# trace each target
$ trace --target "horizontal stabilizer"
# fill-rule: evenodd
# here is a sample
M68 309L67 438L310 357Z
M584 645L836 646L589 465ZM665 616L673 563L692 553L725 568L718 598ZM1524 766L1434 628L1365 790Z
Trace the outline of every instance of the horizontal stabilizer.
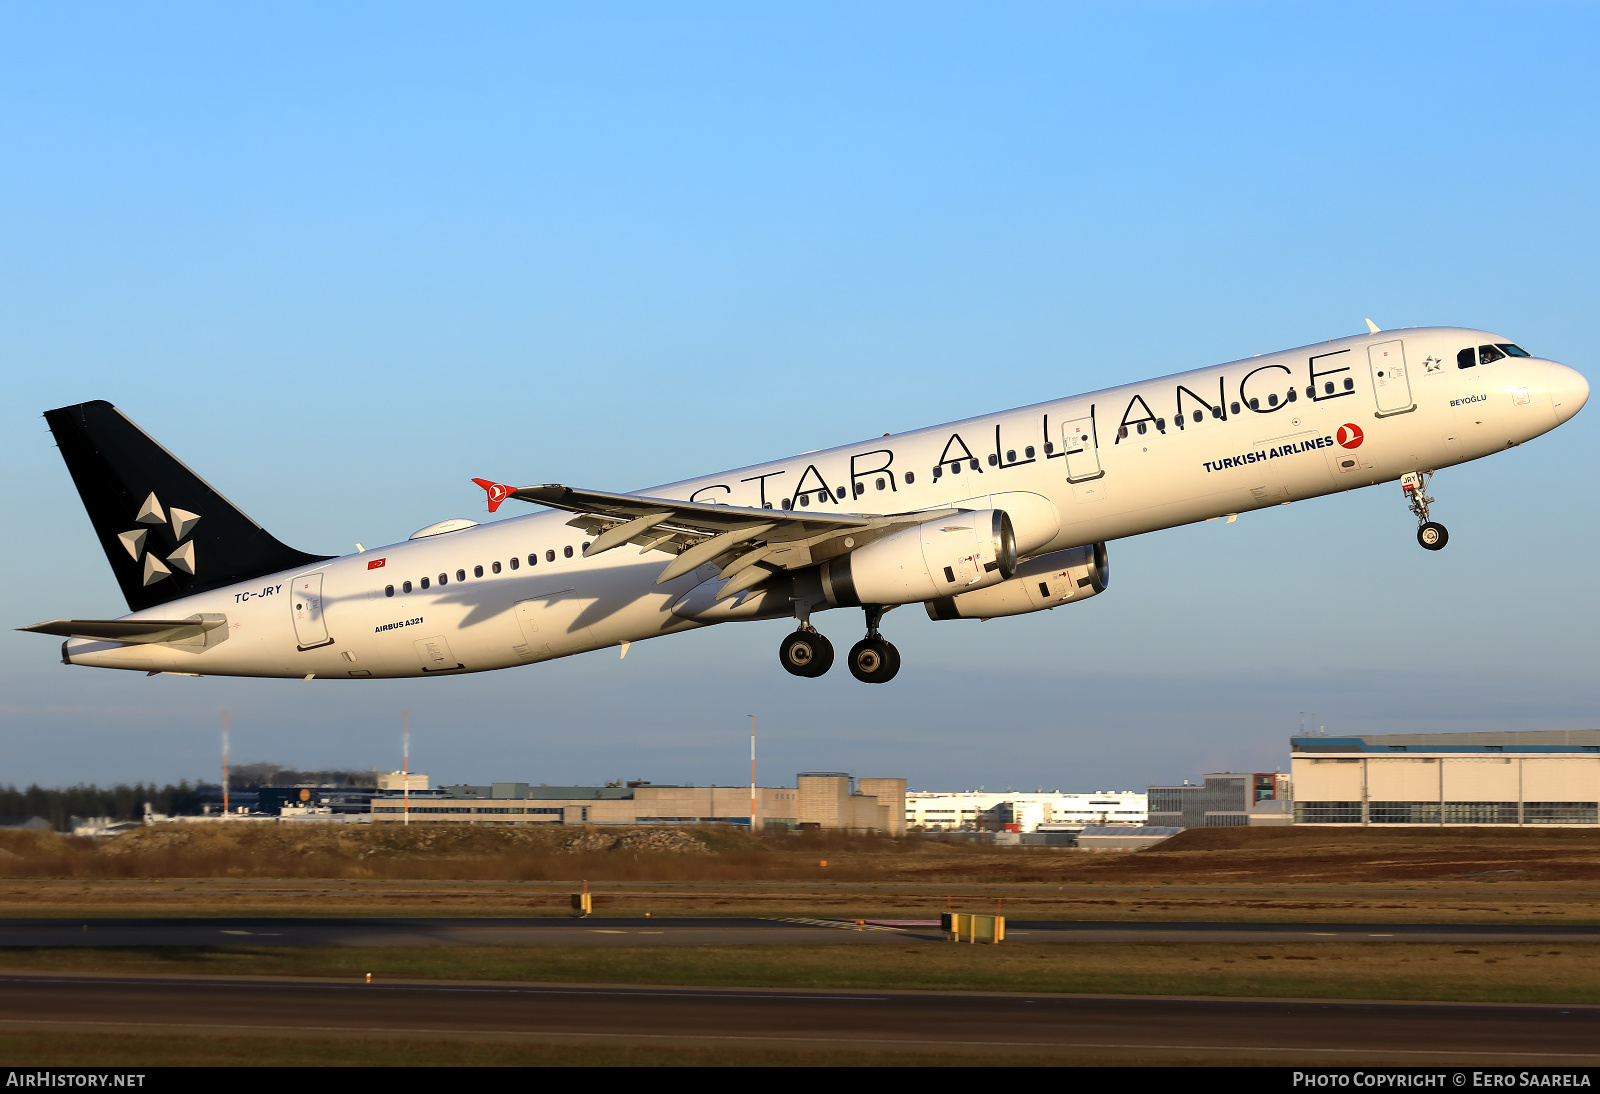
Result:
M226 624L225 616L206 614L182 620L127 619L119 620L53 620L17 629L63 637L117 642L127 644L154 643L192 638Z

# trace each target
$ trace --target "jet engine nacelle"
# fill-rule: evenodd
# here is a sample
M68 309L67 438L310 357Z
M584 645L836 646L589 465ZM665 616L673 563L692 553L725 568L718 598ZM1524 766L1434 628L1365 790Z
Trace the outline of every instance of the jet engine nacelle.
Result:
M925 604L929 617L935 620L966 618L983 619L1029 613L1092 597L1106 589L1109 576L1106 548L1103 542L1033 558L1022 564L1014 577L986 588L930 600Z
M983 588L1005 581L1016 571L1018 557L1015 537L1009 516L1002 510L991 509L965 512L930 521L889 534L824 564L821 570L822 587L830 602L839 606L873 604L888 605L918 602Z

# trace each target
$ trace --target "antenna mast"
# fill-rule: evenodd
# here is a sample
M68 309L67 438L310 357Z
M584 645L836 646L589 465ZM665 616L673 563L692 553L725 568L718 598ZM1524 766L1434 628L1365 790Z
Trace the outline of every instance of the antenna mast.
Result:
M403 826L409 826L409 721L410 713L407 709L403 714L403 768L402 772L403 780Z
M756 828L756 821L755 756L756 750L755 727L755 715L750 713L750 758L751 772L750 795L750 829L752 833Z
M231 717L231 712L228 707L222 709L222 781L224 816L228 815L230 806L229 793L229 732Z

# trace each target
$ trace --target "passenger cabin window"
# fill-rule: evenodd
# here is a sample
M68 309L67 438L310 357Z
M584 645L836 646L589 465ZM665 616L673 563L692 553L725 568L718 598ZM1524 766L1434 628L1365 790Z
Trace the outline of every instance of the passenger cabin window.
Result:
M998 466L999 458L997 454L988 454L987 461L990 467Z
M393 597L395 591L393 585L387 585L385 588L385 597Z
M553 549L547 549L545 553L545 558L547 562L553 562L555 559L555 553Z
M904 482L909 485L914 483L914 473L909 471L904 474Z
M800 504L804 507L809 507L810 503L810 494L802 494L799 499Z
M1027 446L1024 451L1025 458L1030 459L1035 458L1035 450L1033 446Z
M1503 359L1506 355L1493 345L1480 346L1478 352L1478 364L1488 364Z
M411 581L407 580L402 583L402 592L409 594L412 590L413 586Z
M573 557L573 549L570 545L563 548L563 553L564 557L569 559Z
M458 569L456 572L456 578L458 582L467 580L466 579L465 569ZM476 568L477 573L476 576L482 577L482 568L480 566Z
M1236 415L1240 413L1241 408L1239 403L1236 401L1230 405L1231 412Z
M420 581L420 588L424 590L428 589L430 586L430 579L424 576Z
M499 561L495 561L492 565L492 572L498 574L502 572L502 566ZM512 563L514 569L515 567L515 561L513 558Z
M441 586L447 585L449 579L447 573L442 573L438 575L438 581Z
M875 480L875 488L880 491L884 490L886 487L886 482L884 478L880 477Z
M1347 377L1343 381L1343 386L1345 391L1353 391L1354 387L1354 379Z

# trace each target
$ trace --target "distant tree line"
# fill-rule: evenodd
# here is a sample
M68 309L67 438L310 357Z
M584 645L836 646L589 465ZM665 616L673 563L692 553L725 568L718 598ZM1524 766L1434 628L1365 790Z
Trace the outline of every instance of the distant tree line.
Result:
M254 789L266 786L286 786L309 785L342 788L376 787L375 772L352 770L297 770L266 762L252 762L231 767L229 774L229 787L235 789Z
M201 798L186 780L178 784L161 787L141 783L103 788L91 784L64 788L43 788L32 784L23 791L11 786L0 787L0 816L25 818L37 816L46 820L58 831L70 831L72 817L109 817L115 820L133 820L143 816L145 804L149 804L154 812L172 815L192 815L201 813Z
M191 784L185 780L176 785L119 784L106 789L93 784L62 788L44 788L33 784L21 791L13 786L0 787L0 817L17 818L41 817L59 831L71 831L71 817L108 817L115 821L141 819L147 802L153 812L170 815L199 815L205 805L221 802L221 785ZM253 790L265 786L286 786L309 785L340 788L376 787L376 780L373 772L349 770L295 770L271 763L253 762L231 768L229 775L230 790Z

